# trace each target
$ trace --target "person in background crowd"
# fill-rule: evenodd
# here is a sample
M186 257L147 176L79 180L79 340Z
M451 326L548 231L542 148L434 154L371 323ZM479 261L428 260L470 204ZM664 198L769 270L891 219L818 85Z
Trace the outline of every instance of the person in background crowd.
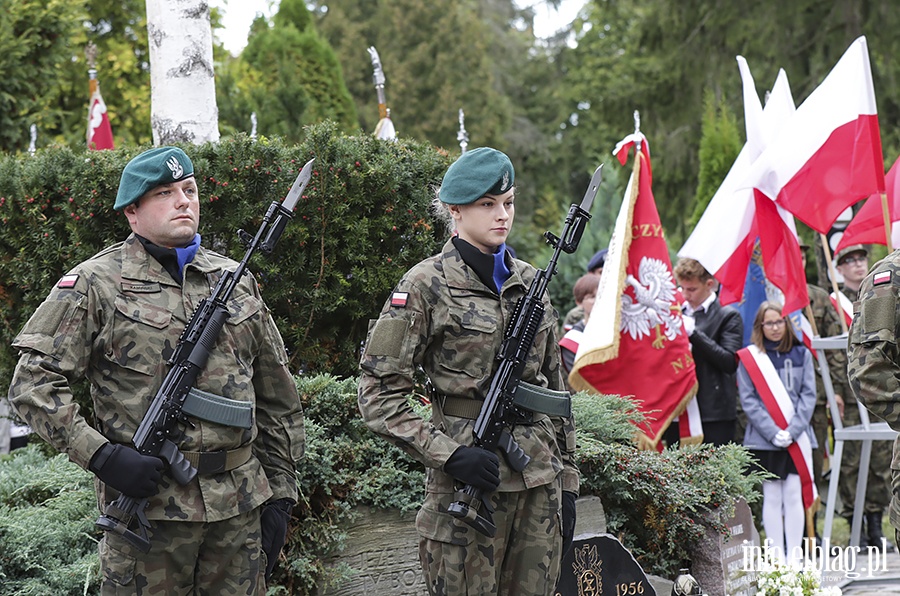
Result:
M697 401L700 411L705 443L720 445L734 441L737 412L736 352L741 348L743 339L743 325L739 312L731 306L721 306L714 291L716 281L699 262L693 259L683 258L676 263L674 273L686 301L683 306L685 328L688 334L695 363L698 386ZM665 435L667 445L678 444L678 425L671 425Z
M179 147L160 147L138 154L123 169L114 208L123 212L133 232L125 241L112 245L63 276L12 343L21 354L8 392L12 405L37 434L98 478L98 501L103 509L121 493L135 499L146 499L150 551L144 554L115 531L107 531L99 544L103 594L265 594L265 584L285 542L287 525L298 496L295 463L303 457L305 440L302 408L282 339L251 275L242 277L229 302L230 315L196 384L198 404L205 416L190 416L176 445L199 473L184 486L167 474L162 459L138 453L132 446L132 438L167 371L166 363L193 312L226 270L233 270L238 264L201 246L199 230L200 202L192 161ZM73 398L71 385L84 377L90 382L94 424L90 424Z
M892 452L888 441L879 441L872 444L864 507L863 524L860 539L860 547L886 545L888 551L894 551L894 545L884 539L882 527L883 513L891 505L891 470ZM836 268L843 278L840 290L846 300L838 303L844 305L856 303L860 296L861 285L868 272L868 250L862 245L853 245L844 248L835 255ZM850 523L853 517L860 463L861 443L857 441L845 441L841 464L839 491L842 507L839 513ZM846 427L861 423L857 402L845 405L843 422ZM846 374L842 375L843 384L847 386L850 382ZM848 369L840 368L843 373Z
M815 372L810 351L797 339L787 318L782 315L782 304L765 301L760 307L754 320L750 347L743 349L737 377L741 403L748 420L743 442L764 470L775 475L775 479L762 481L763 495L762 516L766 537L787 561L800 562L795 557L802 557L802 542L805 520L801 480L794 459L787 448L805 434L812 448L816 448L816 440L810 423L816 401L815 386ZM774 374L770 376L752 376L743 358L754 352L761 372L768 366ZM779 392L790 401L788 405L777 400ZM787 423L784 428L775 421L782 417ZM766 399L769 393L776 399ZM811 450L807 455L811 459Z
M813 472L822 502L827 494L827 483L823 475L824 464L829 442L831 421L825 388L820 375L816 373L816 403L811 422L818 447L813 452ZM828 292L816 285L808 283L807 286L815 329L819 337L834 337L842 333L837 313L829 298ZM826 358L828 362L831 380L840 414L843 420L844 401L842 396L850 394L846 382L846 352L842 349L837 350L826 350ZM809 245L800 244L803 268L806 269ZM814 354L814 368L817 367Z
M609 250L605 248L596 252L589 261L586 269L586 273L601 276L605 262ZM577 304L566 315L564 319L562 333L564 334L573 328L574 325L585 319L583 307Z
M517 303L526 293L537 272L534 267L508 256L505 243L515 217L514 169L507 155L492 148L479 148L465 152L446 172L439 191L439 208L451 218L456 232L438 254L417 264L402 277L371 328L360 362L358 406L367 426L427 467L426 494L416 519L420 559L429 592L433 595L493 594L510 595L554 595L563 555L573 540L579 474L574 457L575 441L574 419L553 412L548 399L552 393L567 401L556 335L557 318L548 296L544 297L545 313L524 366L522 381L544 388L547 396L531 403L510 433L532 461L519 473L495 453L473 445L472 428L481 410L506 327ZM493 510L496 535L489 538L447 512L464 484L483 490ZM415 391L415 375L422 369L431 385L432 417L426 420L414 411L407 397Z
M598 290L600 275L593 273L589 273L579 278L573 289L576 305L583 310L583 319L575 324L563 337L559 343L561 350L564 369L566 374L571 372L581 337L592 311Z
M825 455L827 448L830 417L825 390L820 375L816 374L817 403L812 418L812 423L818 446L813 455L815 477L818 484L823 481L822 477ZM832 337L840 335L842 331L836 310L831 302L827 291L814 284L808 283L807 286L815 329L820 337ZM846 376L843 372L846 368L846 352L842 350L826 350L826 356L829 366L831 380L838 408L843 418L844 403L843 396L849 395ZM803 268L807 266L807 252L811 247L805 244L800 244ZM827 491L826 486L820 486L820 494L824 495Z

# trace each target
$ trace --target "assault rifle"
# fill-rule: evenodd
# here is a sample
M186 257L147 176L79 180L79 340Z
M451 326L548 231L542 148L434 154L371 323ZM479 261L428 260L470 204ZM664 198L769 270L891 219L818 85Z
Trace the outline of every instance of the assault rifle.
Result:
M184 411L185 402L199 375L205 366L228 316L227 303L245 273L250 257L258 249L269 255L274 248L311 177L313 158L302 169L283 202L272 201L254 238L242 230L237 231L248 250L235 270L224 273L209 297L202 300L180 337L172 356L168 361L170 368L133 437L134 448L143 455L159 457L167 462L173 478L181 485L189 483L197 474L197 470L185 457L175 443L182 435L181 425L192 425ZM101 529L117 533L142 552L148 552L151 546L146 532L150 525L144 512L149 499L138 499L122 494L110 504L96 522ZM138 534L130 528L136 518Z
M511 434L517 420L529 416L529 412L516 403L516 395L529 353L544 315L543 297L550 280L557 271L557 262L561 251L571 254L576 250L587 222L591 217L589 211L601 181L601 165L596 170L580 205L571 205L565 220L562 235L558 237L548 231L543 235L554 250L547 268L538 271L527 293L517 303L513 316L506 329L500 351L497 356L499 362L473 430L475 445L489 451L500 450L510 467L517 472L523 471L531 459L521 448ZM448 512L454 517L462 520L483 535L493 537L497 531L492 516L493 510L483 490L467 485L456 493L456 500L448 508Z

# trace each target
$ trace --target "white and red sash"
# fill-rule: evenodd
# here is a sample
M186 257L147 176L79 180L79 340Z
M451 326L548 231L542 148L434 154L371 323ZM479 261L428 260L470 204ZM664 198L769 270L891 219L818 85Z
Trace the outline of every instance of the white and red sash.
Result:
M704 439L702 422L696 396L687 403L685 410L678 418L680 442L682 445L689 444L701 444Z
M755 345L751 344L737 352L741 362L746 369L763 403L776 425L785 430L796 411L783 383L769 357ZM817 489L813 480L812 453L811 441L805 430L787 449L800 476L804 508L812 507L818 496Z
M558 341L559 345L567 349L573 353L577 354L579 346L582 340L583 335L583 331L574 328L567 331L563 338Z
M832 292L830 295L831 302L833 307L837 308L839 312L843 312L848 329L851 324L853 317L853 303L841 292L836 293Z

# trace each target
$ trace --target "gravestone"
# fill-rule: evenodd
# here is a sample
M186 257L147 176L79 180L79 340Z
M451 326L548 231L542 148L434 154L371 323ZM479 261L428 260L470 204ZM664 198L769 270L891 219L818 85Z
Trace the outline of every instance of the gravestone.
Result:
M418 537L415 527L415 511L404 514L394 510L384 510L360 507L355 521L346 528L347 536L345 550L328 564L333 568L342 565L349 568L349 579L336 586L320 590L323 596L418 596L428 593L418 559ZM606 520L600 499L594 496L579 498L576 503L576 535L587 533L601 533L606 531Z
M634 596L656 596L656 592L648 577L628 550L611 534L595 534L593 535L580 535L562 561L560 580L557 586L556 596L593 596L597 595Z
M734 515L724 520L729 532L728 536L724 536L714 529L710 524L706 524L706 536L692 552L691 574L696 578L704 592L709 595L750 596L757 593L755 566L745 566L745 552L751 553L760 546L760 541L749 506L742 498L735 505Z
M382 510L360 506L358 518L347 528L346 548L331 564L343 564L350 567L350 578L338 586L319 591L324 596L371 596L375 595L420 596L428 593L418 559L418 537L415 527L415 511L403 514L395 510Z

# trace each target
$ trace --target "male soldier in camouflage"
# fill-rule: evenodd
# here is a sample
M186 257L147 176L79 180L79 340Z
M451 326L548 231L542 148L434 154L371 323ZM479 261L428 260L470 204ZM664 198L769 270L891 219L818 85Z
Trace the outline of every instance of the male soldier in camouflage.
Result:
M265 593L265 581L284 544L287 521L296 498L295 463L303 456L304 432L301 406L280 335L251 275L243 278L232 295L227 322L196 385L211 401L242 415L227 423L215 407L203 419L192 417L177 445L199 472L195 479L182 487L165 471L161 459L142 455L132 448L131 439L167 370L166 362L190 316L226 269L234 269L237 263L200 246L198 193L190 158L179 148L161 147L137 155L123 170L114 209L123 210L133 232L125 241L109 247L64 275L12 343L21 353L9 393L12 404L35 431L74 462L97 475L98 500L102 508L121 492L137 499L148 498L150 551L144 554L114 532L107 532L100 544L103 594L179 594L252 595ZM95 424L89 424L72 398L71 385L85 377L90 384Z
M429 591L434 595L494 594L552 595L559 575L561 556L572 540L579 475L574 459L575 435L573 419L532 410L517 423L512 435L531 460L521 473L513 471L501 457L473 445L472 426L480 411L506 325L536 273L533 267L508 255L504 245L514 216L514 168L505 154L486 147L465 152L447 171L438 196L448 211L458 232L437 255L417 264L402 278L371 330L361 361L359 408L369 428L398 446L427 467L426 496L415 523L420 537L420 558ZM554 390L564 390L556 336L557 314L545 297L546 313L526 362L523 381ZM495 511L496 537L488 538L448 513L456 488L468 484L485 491ZM414 374L421 367L432 385L432 417L426 421L413 410L409 400L415 389Z
M864 525L860 540L861 546L881 546L883 535L881 528L883 513L888 507L891 500L890 494L891 452L888 442L875 442L871 453L864 509ZM835 254L836 268L843 278L840 290L854 304L862 294L861 288L868 271L867 251L863 245L854 245L843 248ZM843 507L840 514L848 520L852 519L860 461L861 443L853 441L844 442L839 490ZM843 422L846 427L861 423L857 404L851 402L844 410ZM893 550L893 544L887 543L889 552Z

